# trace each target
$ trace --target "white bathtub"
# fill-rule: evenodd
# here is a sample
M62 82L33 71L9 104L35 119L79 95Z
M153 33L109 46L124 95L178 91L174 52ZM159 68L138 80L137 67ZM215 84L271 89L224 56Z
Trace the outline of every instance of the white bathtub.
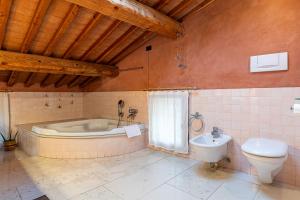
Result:
M17 126L19 132L18 139L19 146L28 154L34 156L39 156L51 158L93 158L120 155L137 151L146 147L147 141L147 132L143 124L137 123L141 129L142 135L132 138L128 138L123 127L128 124L122 120L120 127L117 127L118 120L102 119L84 119L78 120L71 120L60 122L49 122L30 124L25 124Z
M47 137L52 137L50 136L57 137L89 137L108 136L121 135L125 135L125 131L123 126L128 125L127 122L121 121L120 125L121 126L117 127L118 122L117 120L103 119L88 119L84 120L77 120L64 122L45 124L32 125L32 131L40 135ZM144 130L144 124L137 123L142 131Z

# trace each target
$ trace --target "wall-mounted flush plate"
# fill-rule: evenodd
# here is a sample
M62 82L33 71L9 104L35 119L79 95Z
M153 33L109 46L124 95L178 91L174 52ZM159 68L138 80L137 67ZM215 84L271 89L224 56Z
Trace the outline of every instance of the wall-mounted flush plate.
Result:
M263 55L253 56L250 57L250 72L262 72L279 71L288 70L288 52L284 52L280 53L268 54Z

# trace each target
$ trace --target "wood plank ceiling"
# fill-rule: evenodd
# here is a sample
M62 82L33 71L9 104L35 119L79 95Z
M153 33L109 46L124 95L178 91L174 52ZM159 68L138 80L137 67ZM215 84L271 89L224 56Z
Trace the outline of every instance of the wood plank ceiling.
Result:
M108 8L105 12L95 5L100 3L95 0L0 0L0 48L5 51L9 51L18 52L24 54L33 54L43 56L87 62L114 66L120 61L142 45L156 36L158 32L166 36L174 37L173 33L168 30L176 26L176 22L173 27L162 26L158 28L150 24L147 28L148 18L135 20L135 17L122 16L114 12L112 17L107 16L109 12L113 11ZM42 73L35 71L26 70L22 71L13 71L7 67L7 70L0 70L0 82L6 82L8 86L14 86L17 82L24 83L24 87L29 87L36 83L40 84L40 87L46 87L52 85L57 88L66 85L70 88L77 87L83 88L100 77L98 76L79 75L56 73ZM215 0L142 0L136 1L132 0L128 0L131 4L132 9L135 9L136 2L143 3L138 6L145 6L145 11L151 11L152 8L161 13L158 13L162 20L170 21L166 15L178 21L182 21L188 14L201 9ZM100 2L119 2L116 0L112 1L104 0ZM123 12L131 12L127 8Z

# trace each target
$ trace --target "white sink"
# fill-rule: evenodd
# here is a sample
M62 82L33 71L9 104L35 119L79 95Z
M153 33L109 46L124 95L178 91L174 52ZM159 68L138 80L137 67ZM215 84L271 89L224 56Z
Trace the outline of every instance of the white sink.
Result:
M225 134L221 134L219 138L213 138L213 136L209 133L204 133L206 134L200 135L195 137L190 140L190 143L197 148L197 154L199 157L199 159L205 162L211 162L209 163L217 162L224 158L226 156L227 152L227 146L228 142L233 138L230 136Z

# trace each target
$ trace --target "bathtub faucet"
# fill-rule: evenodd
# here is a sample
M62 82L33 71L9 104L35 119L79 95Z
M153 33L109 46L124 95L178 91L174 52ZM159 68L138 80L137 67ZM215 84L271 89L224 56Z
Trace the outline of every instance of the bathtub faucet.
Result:
M129 113L127 117L129 119L133 121L135 118L138 112L138 110L133 108L129 108Z

